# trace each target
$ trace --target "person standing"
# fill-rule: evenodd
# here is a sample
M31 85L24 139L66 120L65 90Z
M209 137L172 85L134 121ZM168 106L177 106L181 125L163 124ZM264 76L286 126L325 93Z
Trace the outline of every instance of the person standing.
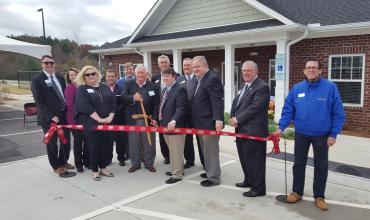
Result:
M120 97L122 92L122 88L116 84L117 79L119 75L112 70L108 70L105 75L106 83L107 85L110 89L114 96L116 100L116 107L115 114L113 119L112 124L119 125L125 124L124 123L124 118L123 111L120 110L124 108L120 100ZM112 140L107 157L107 164L111 164L113 157L113 142L115 142L115 146L117 155L117 159L119 162L119 166L125 166L126 148L128 148L128 144L126 144L127 140L126 142L127 136L123 133L125 132L118 131L114 131L116 132L112 132L111 137L112 135Z
M124 64L125 71L125 75L124 77L120 79L116 82L118 86L120 86L123 90L124 86L124 85L126 81L135 79L134 71L134 67L132 63L130 62L128 62Z
M156 87L157 85L162 92L165 87L165 85L163 81L162 74L164 70L170 68L170 62L169 57L165 55L162 55L158 57L158 66L161 72L153 75L151 81L156 84ZM164 164L169 164L170 162L170 158L168 146L166 143L166 142L162 133L159 133L159 140L160 144L161 152L164 158Z
M142 65L138 65L135 69L135 80L127 81L122 94L122 100L126 106L126 115L132 116L126 119L129 125L140 126L145 126L145 116L149 122L150 121L153 126L158 125L157 120L158 117L160 93L159 88L155 84L148 80L148 72L146 67ZM150 133L148 138L148 132L129 132L129 156L132 165L129 169L128 172L132 173L141 168L142 158L146 169L147 169L151 172L157 172L153 165L155 160L156 153L155 142L155 133ZM141 104L143 105L146 115L144 113L142 109Z
M193 71L198 80L194 85L192 102L192 116L194 128L220 131L223 129L224 113L224 90L220 79L213 74L209 69L206 58L203 56L197 56L193 58L192 65ZM219 158L219 136L201 135L200 138L200 144L204 159L205 169L206 173L201 174L201 177L206 179L200 183L202 186L207 187L215 186L220 184L220 174L221 172Z
M286 98L278 128L273 134L280 135L284 129L288 127L291 122L294 121L295 131L294 159L293 170L293 192L288 195L287 200L288 203L295 203L301 200L304 193L305 171L309 149L312 143L314 155L314 169L313 196L315 200L315 205L320 209L325 211L329 209L325 199L325 191L328 173L328 156L329 148L333 146L336 142L337 135L341 132L345 119L345 114L344 109L339 92L335 83L329 81L321 77L322 70L320 61L315 59L310 59L305 62L304 72L306 79L294 85Z
M66 101L66 120L69 125L77 125L74 118L75 114L74 107L77 90L76 83L76 76L80 70L71 67L66 74L66 79L67 85L64 92L65 97ZM76 169L79 173L83 172L83 164L86 167L90 167L89 163L88 148L83 136L82 131L74 129L70 129L74 140L73 150L74 154L74 158ZM70 138L70 135L67 134L67 137Z
M187 120L186 121L186 127L189 128L193 128L193 125L191 113L191 99L192 99L194 83L196 83L196 78L194 75L192 68L192 59L190 58L185 58L183 61L183 75L177 78L178 83L183 87L186 89L188 99L186 115ZM187 134L186 136L184 150L184 157L186 162L184 166L185 169L187 169L193 166L194 166L195 156L194 152L193 135L191 134ZM196 140L197 140L199 156L201 163L204 169L204 159L200 146L199 136L196 135Z
M114 177L113 173L106 169L107 164L106 159L109 152L108 151L112 141L110 131L98 131L94 129L100 124L109 124L113 120L116 108L116 100L108 86L100 83L102 76L100 72L93 66L84 66L77 76L77 81L78 89L75 104L76 120L78 124L82 124L84 127L83 133L88 145L90 153L90 161L92 168L92 179L96 181L100 181L100 175L110 177Z
M235 98L232 105L230 116L230 122L231 126L235 127L235 132L253 136L266 137L268 136L268 108L270 97L269 86L263 80L258 77L258 67L256 63L252 61L245 61L242 65L242 76L245 83L239 93ZM242 193L244 196L249 197L264 196L266 193L266 185L265 181L266 171L266 151L267 145L266 141L253 140L251 139L236 138L237 149L244 176L244 180L240 183L236 183L236 187L251 187L250 191Z
M180 86L176 81L176 72L171 68L163 70L162 75L163 81L166 87L164 88L162 93L159 111L159 119L161 127L166 127L170 132L176 128L181 128L185 127L186 108L187 102L187 96L186 89ZM171 172L166 174L171 176L168 180L164 181L168 184L176 183L181 180L184 172L184 159L183 161L184 154L185 134L178 134L164 133L164 138L166 142L169 147Z

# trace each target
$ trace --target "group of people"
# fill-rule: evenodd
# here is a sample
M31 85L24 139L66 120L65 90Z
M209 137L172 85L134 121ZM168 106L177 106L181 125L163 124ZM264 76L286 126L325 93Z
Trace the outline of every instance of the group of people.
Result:
M175 134L170 132L176 128L194 128L221 131L224 127L224 90L220 79L209 68L205 56L198 56L183 59L183 75L179 75L170 66L169 56L164 55L158 56L158 66L161 72L153 75L151 79L146 67L140 64L134 69L132 63L125 64L125 77L120 80L116 72L109 70L105 73L105 84L101 83L102 75L94 66L86 66L79 70L71 67L66 76L67 87L63 78L55 73L55 62L53 57L46 55L41 58L43 72L32 79L32 90L35 101L39 108L39 122L44 132L48 131L51 121L60 124L82 124L85 128L81 131L64 129L67 138L72 133L74 140L74 154L76 170L83 173L83 166L92 169L92 179L98 181L101 176L114 177L113 173L106 169L113 159L113 142L115 142L117 157L120 166L124 166L127 159L131 160L130 174L141 168L141 163L149 172L156 172L154 165L156 154L156 133L142 132L115 132L94 130L100 124L123 124L141 126L161 126L168 129L168 133L159 134L160 149L166 164L170 164L170 171L165 173L170 177L164 182L171 184L183 180L184 169L194 166L194 157L193 135ZM273 133L278 136L294 120L295 130L295 159L293 169L293 192L287 197L287 202L292 203L298 202L303 196L305 169L309 147L313 145L315 160L314 194L316 206L323 210L327 210L324 193L328 171L328 147L335 144L336 136L340 133L345 119L343 107L337 87L321 77L321 64L318 60L310 59L305 64L304 72L306 79L294 86L286 99L278 130ZM239 92L233 101L230 113L230 125L236 128L234 132L263 137L268 137L268 110L270 98L269 85L258 76L258 65L252 61L245 61L242 65L242 77L244 81ZM266 192L266 142L256 140L236 138L236 144L244 178L240 183L236 183L236 187L250 187L249 191L242 193L247 197L265 196ZM200 176L205 179L199 183L205 188L220 185L219 136L199 135L197 139L200 160L205 171ZM70 143L57 145L58 138L55 134L47 145L48 158L54 171L60 175L75 167L68 163Z

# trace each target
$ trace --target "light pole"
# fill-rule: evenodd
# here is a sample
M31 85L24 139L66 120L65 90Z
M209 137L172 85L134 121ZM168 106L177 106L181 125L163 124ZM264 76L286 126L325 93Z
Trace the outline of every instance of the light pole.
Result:
M41 8L36 11L39 12L41 11L42 15L42 19L43 31L44 44L46 44L46 39L45 30L44 17L43 8Z

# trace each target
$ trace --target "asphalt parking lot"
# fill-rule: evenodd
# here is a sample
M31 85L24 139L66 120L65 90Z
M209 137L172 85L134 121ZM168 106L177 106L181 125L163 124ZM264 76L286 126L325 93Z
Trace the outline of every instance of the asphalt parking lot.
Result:
M267 196L256 198L247 198L242 196L242 192L249 190L235 187L234 184L242 179L242 174L233 140L229 137L222 137L220 141L220 158L222 166L221 185L216 187L204 188L199 185L202 170L197 158L195 166L185 171L185 177L183 181L170 185L163 183L168 177L164 174L170 167L163 164L158 144L155 165L157 172L152 174L145 169L141 169L134 173L127 173L130 164L121 168L115 160L109 168L115 174L115 178L104 178L99 182L91 181L91 173L87 171L72 178L62 179L56 176L52 171L48 162L40 128L34 123L27 128L23 128L23 112L9 107L0 106L0 172L2 176L0 183L0 195L4 198L0 207L1 215L0 219L138 219L238 219L342 219L360 220L367 219L370 215L370 182L368 178L363 178L330 171L328 181L326 194L329 205L329 211L325 212L318 210L314 205L312 199L312 185L313 171L312 167L308 167L306 173L306 183L304 200L298 204L290 205L279 202L275 199L275 195L284 194L284 164L281 159L268 157L267 162ZM287 162L288 192L291 187L292 180L291 171L292 162Z

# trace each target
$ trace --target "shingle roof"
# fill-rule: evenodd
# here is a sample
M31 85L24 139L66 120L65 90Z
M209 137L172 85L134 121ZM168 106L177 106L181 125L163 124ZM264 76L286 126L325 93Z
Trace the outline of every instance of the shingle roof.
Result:
M150 36L145 36L137 40L133 41L133 43L137 43L154 41L165 40L180 38L192 37L199 36L215 34L231 32L246 30L267 27L283 25L284 24L276 19L270 19L268 20L259 21L253 22L249 22L231 25L209 28L193 30L173 33L156 35Z
M370 0L256 0L295 22L306 25L311 23L320 23L322 26L327 25L343 24L370 21Z
M99 49L105 49L118 48L122 47L122 45L127 43L127 42L130 38L132 36L127 36L127 37L120 39L111 43L108 42L104 44L97 49L101 50Z

